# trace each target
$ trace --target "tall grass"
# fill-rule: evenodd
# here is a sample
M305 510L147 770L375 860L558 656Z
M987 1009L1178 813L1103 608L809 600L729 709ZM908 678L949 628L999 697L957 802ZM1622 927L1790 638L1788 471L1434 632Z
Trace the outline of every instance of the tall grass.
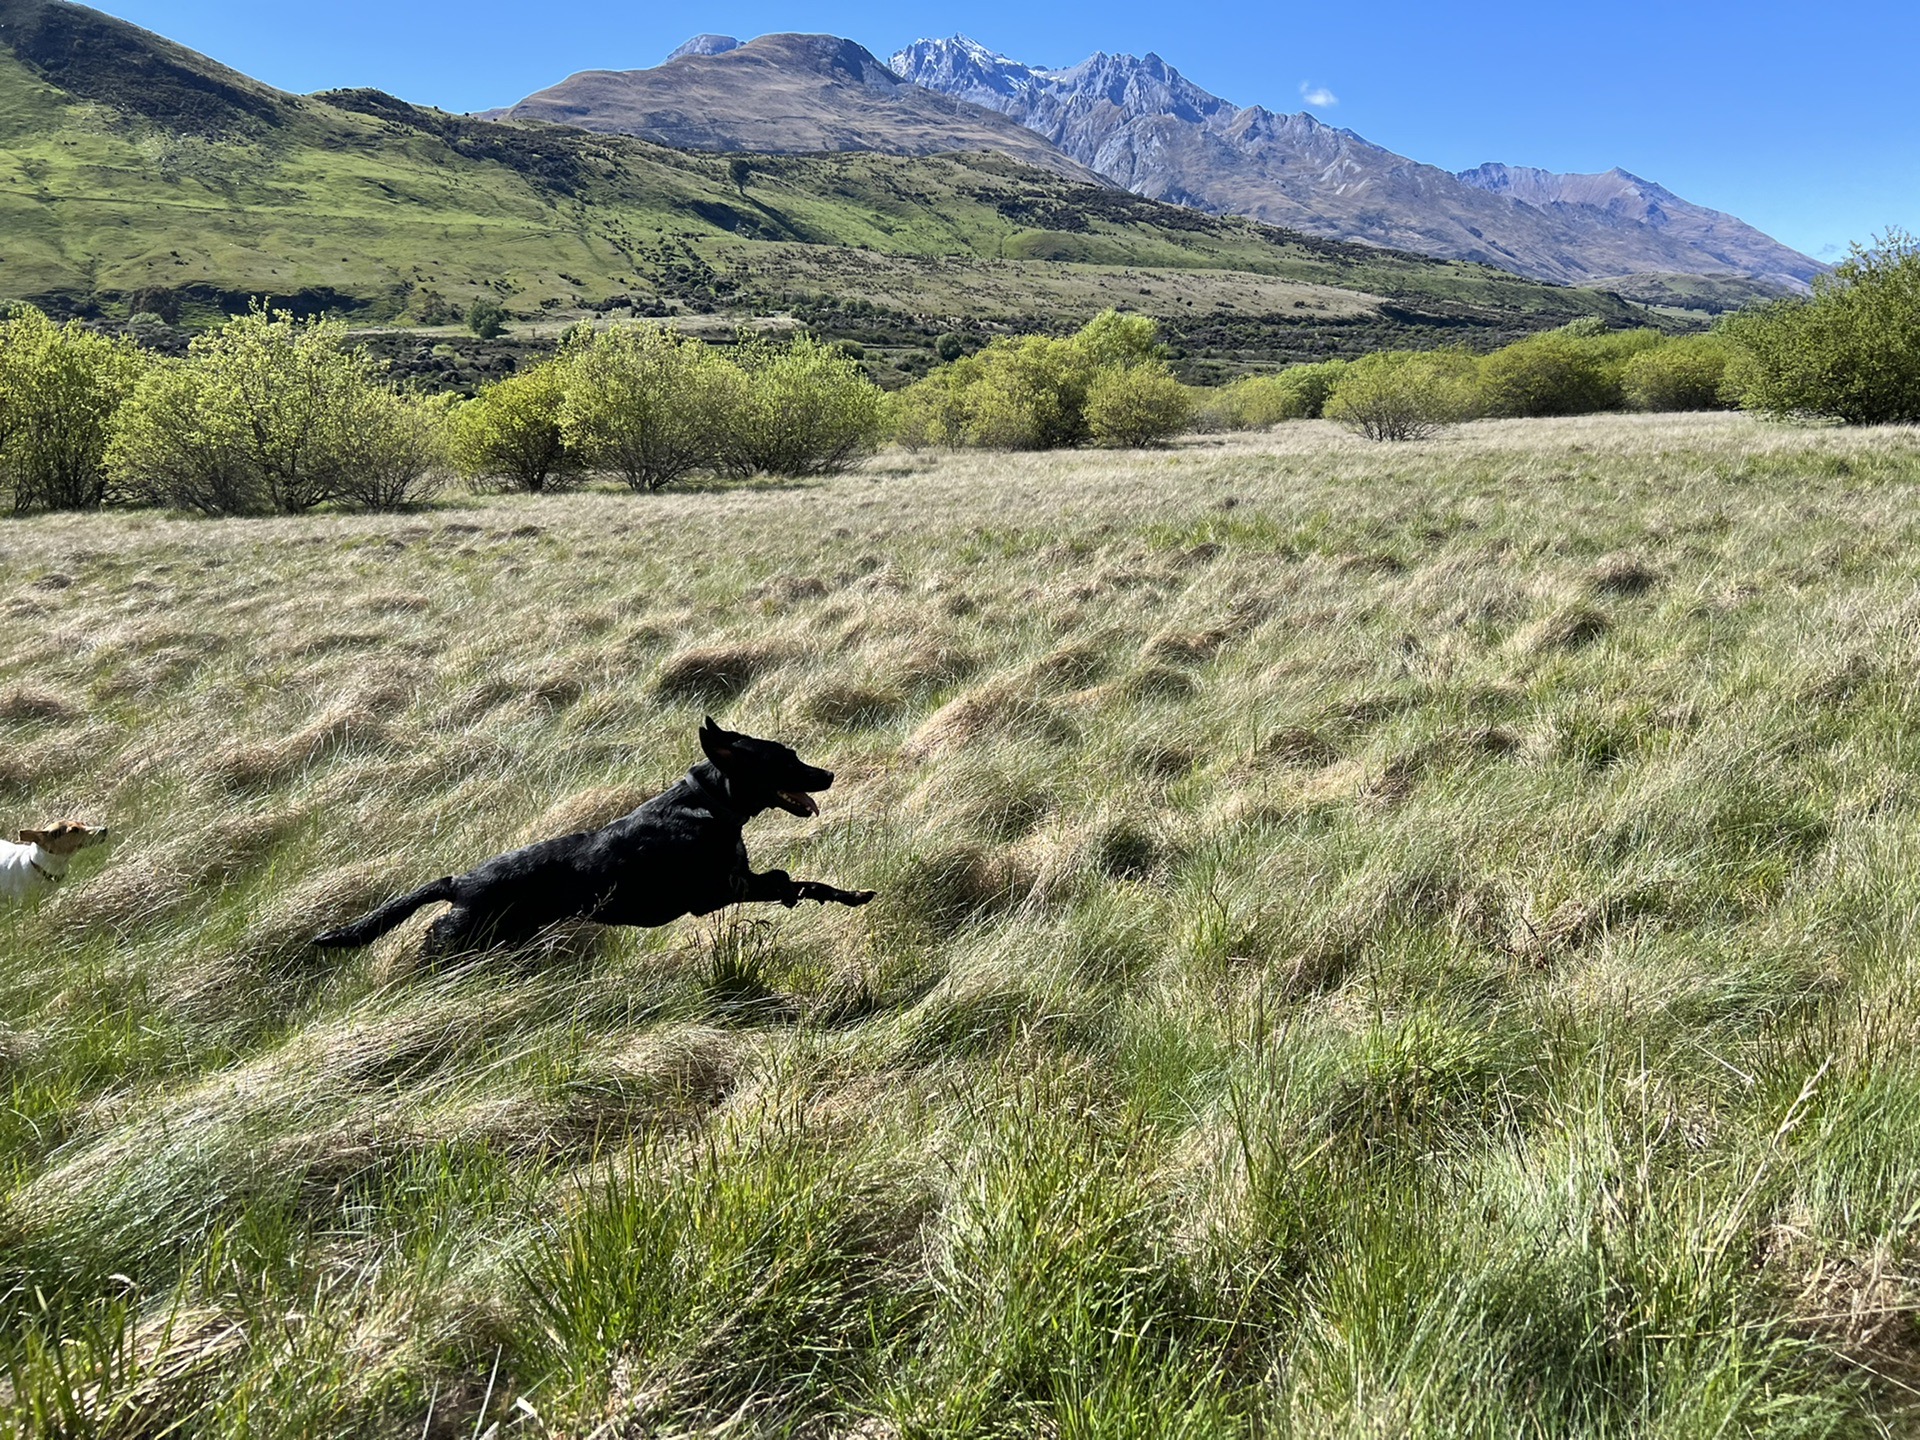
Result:
M1693 416L1477 423L1384 452L1321 422L1153 453L883 457L844 477L798 485L449 500L422 514L191 522L141 515L41 516L0 536L0 783L10 824L76 811L121 833L53 896L0 917L0 1410L30 1435L792 1434L797 1436L1878 1435L1912 1427L1920 1384L1920 1024L1914 1010L1920 779L1912 749L1920 444L1911 431L1799 431ZM684 769L706 708L839 771L821 821L756 821L755 861L881 891L876 904L557 936L541 953L428 966L413 925L359 956L318 958L304 939L373 900L511 845L616 816Z

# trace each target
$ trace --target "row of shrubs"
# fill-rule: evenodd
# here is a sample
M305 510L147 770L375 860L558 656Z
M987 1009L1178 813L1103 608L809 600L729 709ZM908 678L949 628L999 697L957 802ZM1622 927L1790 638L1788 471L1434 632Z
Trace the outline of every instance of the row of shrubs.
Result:
M887 400L850 356L802 336L786 346L750 342L727 354L670 330L651 327L575 331L554 359L490 387L472 401L408 393L334 323L257 308L194 340L184 359L154 359L127 339L102 336L75 322L60 326L32 307L15 307L0 324L0 488L15 510L92 508L109 503L165 506L215 515L296 513L327 504L385 510L420 502L458 475L481 488L560 489L594 473L616 474L638 489L657 489L691 473L813 475L838 470L876 449L888 432Z
M326 503L387 509L422 501L457 474L478 487L561 490L599 472L653 491L691 474L809 476L841 471L891 438L904 445L1024 450L1161 443L1191 429L1250 429L1323 416L1378 440L1413 439L1464 419L1745 406L1773 414L1864 423L1920 422L1920 244L1895 234L1844 262L1805 296L1730 316L1710 335L1675 338L1583 319L1479 357L1463 350L1391 352L1291 368L1206 392L1183 386L1169 369L1152 319L1107 312L1070 337L1011 336L955 358L893 397L881 392L844 350L801 336L784 345L755 339L723 352L666 328L576 329L555 358L461 400L406 393L332 321L305 321L260 307L193 341L185 357L170 360L20 305L0 316L0 491L16 511L146 503L218 514L297 513Z
M1153 321L1106 313L1072 337L1004 339L942 368L934 381L888 397L843 349L800 336L783 345L754 339L724 351L664 327L574 330L554 358L486 388L469 401L408 393L348 339L342 325L258 307L193 340L184 358L154 358L131 343L18 306L0 325L0 485L16 511L122 504L167 506L214 515L297 513L326 504L387 510L423 501L457 475L478 488L563 491L596 474L617 476L637 490L656 490L691 475L808 477L840 471L896 436L906 443L1037 449L1092 443L1144 446L1190 429L1197 401L1166 367Z
M1445 424L1480 417L1547 417L1619 411L1675 411L1731 408L1739 402L1725 384L1734 349L1715 335L1670 338L1654 330L1610 331L1597 319L1583 319L1479 357L1463 350L1380 352L1360 359L1295 366L1272 375L1250 377L1216 391L1202 406L1201 423L1213 429L1262 429L1288 420L1327 417L1376 439L1415 438Z
M1920 242L1894 232L1870 247L1862 247L1816 283L1810 296L1783 299L1726 317L1711 334L1671 338L1652 330L1609 331L1598 318L1585 318L1479 357L1460 350L1376 353L1355 361L1304 365L1238 382L1208 396L1198 411L1202 425L1220 429L1264 428L1283 421L1325 416L1375 439L1415 439L1447 424L1479 417L1551 417L1625 410L1664 411L1746 408L1779 417L1860 424L1920 423Z

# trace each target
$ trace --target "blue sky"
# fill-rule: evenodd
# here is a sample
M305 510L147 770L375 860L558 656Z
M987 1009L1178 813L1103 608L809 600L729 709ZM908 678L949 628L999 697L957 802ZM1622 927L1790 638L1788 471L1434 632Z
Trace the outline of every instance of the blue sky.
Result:
M848 35L882 55L914 38L962 33L1031 64L1069 65L1095 50L1157 52L1202 86L1240 102L1314 113L1401 153L1455 170L1493 159L1579 172L1620 165L1697 202L1733 212L1801 250L1827 259L1892 225L1920 231L1920 121L1913 106L1920 41L1920 2L1887 0L1815 8L1766 0L1618 0L1605 6L1485 0L1470 5L1398 0L1339 6L1264 3L1048 5L991 0L876 4L869 0L714 0L713 4L646 6L597 0L534 4L524 0L340 0L320 4L249 0L108 0L101 6L287 90L373 84L413 101L461 111L509 103L578 69L652 66L689 34L806 30Z

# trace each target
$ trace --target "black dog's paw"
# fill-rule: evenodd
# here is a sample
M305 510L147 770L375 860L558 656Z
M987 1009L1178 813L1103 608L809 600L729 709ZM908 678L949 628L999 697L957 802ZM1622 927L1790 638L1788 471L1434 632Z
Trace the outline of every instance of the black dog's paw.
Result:
M866 905L877 897L877 891L859 891L857 892L846 892L842 898L842 903L852 907L858 907Z

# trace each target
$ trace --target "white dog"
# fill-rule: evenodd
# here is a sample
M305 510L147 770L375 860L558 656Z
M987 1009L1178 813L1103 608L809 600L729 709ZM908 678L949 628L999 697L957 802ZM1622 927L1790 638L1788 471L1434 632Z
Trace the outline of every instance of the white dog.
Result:
M42 830L22 830L17 843L0 841L0 901L15 902L56 887L66 876L72 857L80 851L105 842L109 838L106 827L95 828L73 821L63 821Z

